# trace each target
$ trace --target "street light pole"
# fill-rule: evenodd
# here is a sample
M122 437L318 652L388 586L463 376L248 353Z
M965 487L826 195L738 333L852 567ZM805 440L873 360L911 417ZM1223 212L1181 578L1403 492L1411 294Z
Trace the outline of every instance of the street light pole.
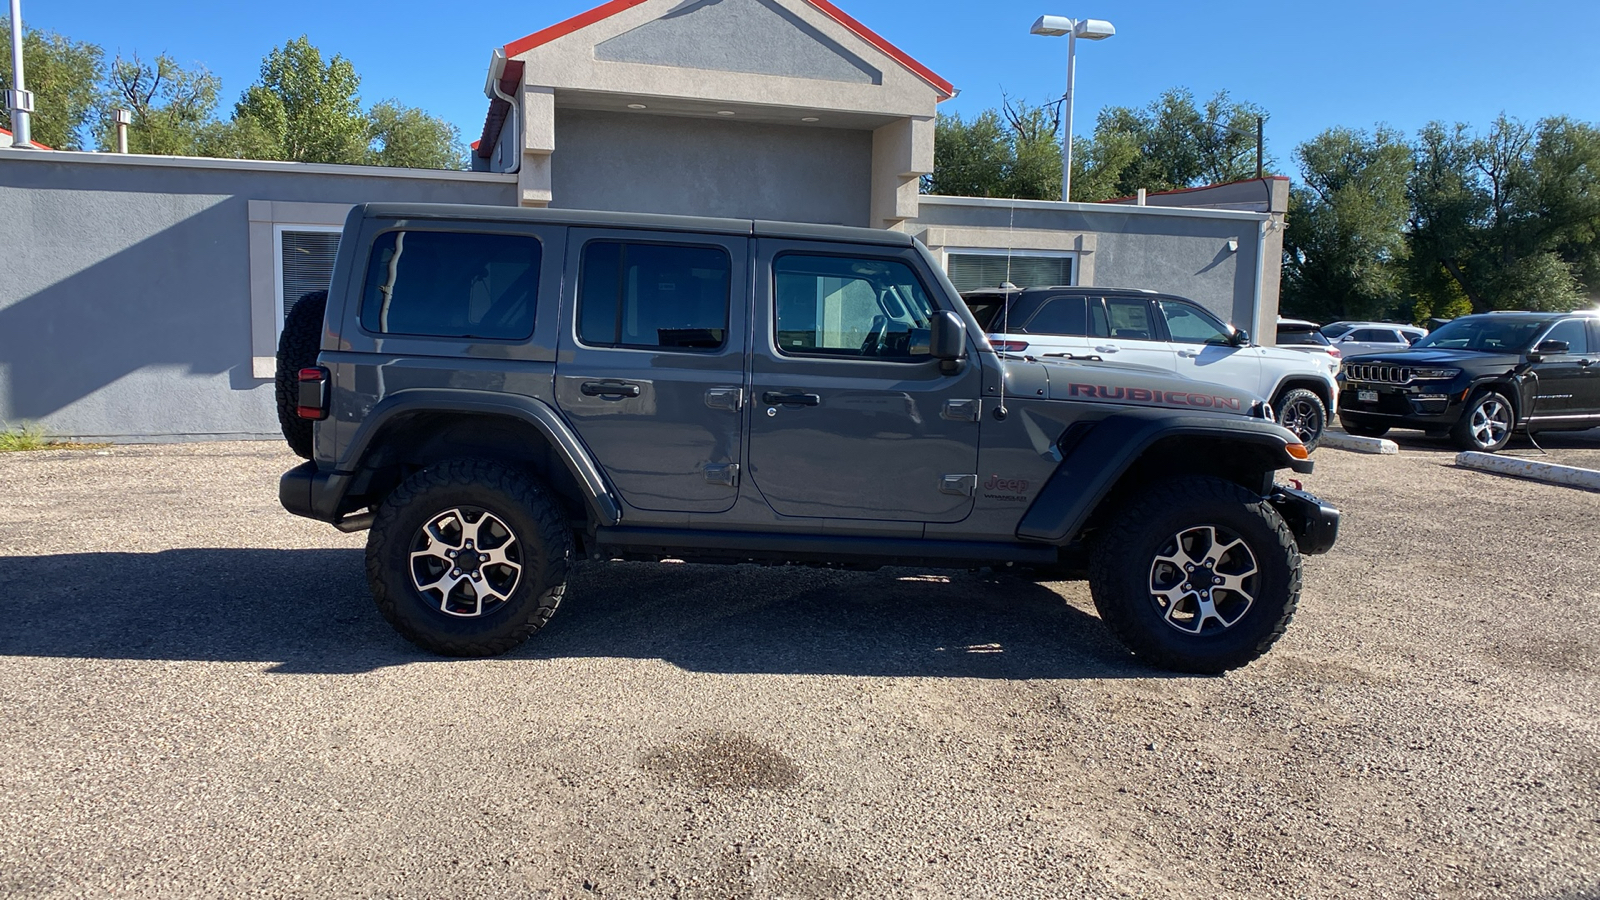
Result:
M25 89L23 50L23 33L20 0L10 0L10 18L13 64L13 86L7 97L10 110L13 136L12 147L32 149L30 116L33 109L33 95Z
M1070 197L1073 150L1072 142L1075 81L1075 42L1080 37L1090 40L1101 40L1115 35L1115 29L1108 21L1091 19L1073 19L1049 15L1038 18L1029 33L1046 36L1067 36L1069 40L1066 92L1064 98L1064 128L1063 147L1062 200L1067 201Z

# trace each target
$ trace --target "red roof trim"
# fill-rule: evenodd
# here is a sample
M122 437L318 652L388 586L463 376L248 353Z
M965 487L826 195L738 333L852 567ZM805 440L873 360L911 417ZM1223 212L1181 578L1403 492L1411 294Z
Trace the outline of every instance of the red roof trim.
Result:
M956 95L953 85L847 14L827 0L805 0L814 7L895 60L932 86L943 95L940 99L948 99ZM646 2L646 0L611 0L602 5L505 45L504 50L507 57L514 57Z
M1278 175L1265 175L1261 178L1253 178L1241 179L1229 182L1155 192L1147 192L1146 197L1171 195L1206 190L1239 184L1261 181L1290 180L1288 176ZM1117 203L1128 200L1137 200L1137 194L1103 200L1093 202L1102 203Z
M49 150L55 149L45 145L44 145L36 141L29 141L34 148ZM14 134L10 131L6 129L0 128L0 134L14 138Z

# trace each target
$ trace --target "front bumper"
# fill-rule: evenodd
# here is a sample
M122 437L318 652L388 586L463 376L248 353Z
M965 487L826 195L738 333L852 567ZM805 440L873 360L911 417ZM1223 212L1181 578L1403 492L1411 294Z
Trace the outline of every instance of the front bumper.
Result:
M1443 430L1453 426L1463 413L1464 401L1470 390L1465 391L1448 384L1398 387L1387 385L1347 382L1339 394L1340 415L1355 422L1393 427L1406 427L1427 430Z
M1326 553L1337 541L1341 512L1316 496L1301 490L1275 484L1273 491L1268 499L1290 527L1295 536L1297 545L1301 553L1308 555Z

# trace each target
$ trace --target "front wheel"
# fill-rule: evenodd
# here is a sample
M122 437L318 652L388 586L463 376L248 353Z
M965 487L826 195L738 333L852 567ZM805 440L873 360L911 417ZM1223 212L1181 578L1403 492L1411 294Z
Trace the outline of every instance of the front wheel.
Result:
M1326 406L1318 395L1310 390L1301 388L1287 391L1278 401L1274 409L1278 424L1295 434L1308 451L1315 449L1320 442L1328 421Z
M1136 496L1116 516L1092 548L1088 582L1095 605L1106 625L1136 656L1154 666L1180 672L1216 674L1245 665L1265 653L1284 632L1297 606L1301 583L1301 558L1289 527L1267 500L1233 483L1206 477L1185 477L1161 483Z
M1461 417L1451 431L1451 438L1459 448L1470 451L1493 452L1503 448L1509 441L1513 430L1515 418L1510 399L1506 395L1494 390L1489 390L1481 393L1469 401Z
M564 516L550 494L524 471L490 460L456 459L439 463L408 478L379 507L367 542L366 565L370 587L380 612L404 637L427 650L448 656L479 657L504 653L525 641L551 618L563 597L572 565L573 546Z

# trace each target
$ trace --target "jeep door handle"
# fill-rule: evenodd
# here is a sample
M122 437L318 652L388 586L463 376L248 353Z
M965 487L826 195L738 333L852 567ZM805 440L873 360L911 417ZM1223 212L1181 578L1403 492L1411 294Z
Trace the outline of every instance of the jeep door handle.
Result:
M768 405L789 405L816 406L820 405L820 396L812 393L786 393L775 391L770 391L762 393L762 402Z
M1113 353L1118 352L1119 348L1115 345L1106 344L1104 345L1099 345L1094 348L1097 353Z
M580 386L581 393L586 396L617 398L626 397L638 397L642 393L639 385L631 383L615 381L600 381L598 382L583 382Z
M1177 351L1177 356L1181 358L1192 359L1198 357L1199 353L1198 351L1189 349L1181 349Z

